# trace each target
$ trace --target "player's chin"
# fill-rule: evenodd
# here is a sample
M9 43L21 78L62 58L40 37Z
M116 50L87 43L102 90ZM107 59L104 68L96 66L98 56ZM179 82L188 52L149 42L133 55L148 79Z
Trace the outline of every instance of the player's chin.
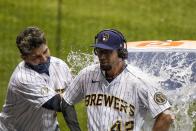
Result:
M100 64L101 71L102 70L107 71L111 70L112 66L107 64Z

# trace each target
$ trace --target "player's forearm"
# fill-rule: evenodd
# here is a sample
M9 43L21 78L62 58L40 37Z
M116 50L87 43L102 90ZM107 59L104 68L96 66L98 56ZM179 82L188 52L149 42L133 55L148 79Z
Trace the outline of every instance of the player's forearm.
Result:
M69 127L71 131L81 131L80 126L79 128L79 123L77 118L77 114L73 105L69 105L63 98L62 105L62 113L66 122Z
M58 94L56 95L49 100L41 106L45 108L47 109L52 110L59 112L61 112L61 101L62 99L60 95Z
M76 112L74 108L74 106L68 104L61 96L61 94L58 94L56 95L45 103L42 107L46 108L47 109L54 110L59 112L63 112L62 113L67 124L71 131L81 131L79 126L79 122L78 121Z
M172 124L174 119L175 119L173 115L170 113L169 114L166 110L166 112L164 112L158 115L155 121L152 131L169 131L169 129L171 125Z

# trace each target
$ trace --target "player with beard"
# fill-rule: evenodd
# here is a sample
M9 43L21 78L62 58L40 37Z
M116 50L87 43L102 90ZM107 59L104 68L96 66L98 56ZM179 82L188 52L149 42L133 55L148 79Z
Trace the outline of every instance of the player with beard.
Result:
M64 98L67 103L72 105L84 99L85 99L85 104L87 108L88 122L88 131L119 131L123 130L130 131L141 131L144 122L144 118L149 111L155 121L154 125L152 128L153 131L168 131L171 124L174 118L170 110L170 105L166 97L163 93L153 86L149 78L146 78L144 73L140 71L136 68L130 65L126 64L125 60L128 56L128 52L126 46L126 41L123 35L119 31L112 29L106 29L98 33L95 37L95 42L93 46L95 55L97 55L100 63L84 68L76 77L73 81L70 88L64 93Z

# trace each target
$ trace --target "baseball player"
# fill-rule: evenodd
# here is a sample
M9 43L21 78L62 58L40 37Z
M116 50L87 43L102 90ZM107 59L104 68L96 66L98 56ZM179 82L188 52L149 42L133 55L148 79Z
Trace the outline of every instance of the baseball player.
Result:
M57 120L57 112L62 112L65 119L71 131L80 131L79 125L77 119L75 110L73 106L66 106L66 108L63 107L64 100L61 97L62 92L67 89L70 84L72 80L72 76L66 63L60 59L50 56L50 54L44 34L39 28L35 27L27 27L18 35L16 40L17 46L21 54L23 61L18 64L11 77L8 87L7 97L1 113L0 114L0 130L3 131L60 131L59 126Z
M64 94L64 98L67 103L71 105L76 103L84 99L87 108L88 122L88 127L89 131L141 131L142 126L144 122L144 117L149 111L155 120L154 126L152 127L153 131L167 131L174 118L169 109L170 105L165 95L157 89L152 86L150 82L149 78L144 78L145 74L136 68L126 64L125 60L128 54L126 46L126 41L123 35L119 31L111 29L103 30L96 35L95 40L94 49L95 55L97 55L100 63L84 68L76 77L73 81L70 88Z

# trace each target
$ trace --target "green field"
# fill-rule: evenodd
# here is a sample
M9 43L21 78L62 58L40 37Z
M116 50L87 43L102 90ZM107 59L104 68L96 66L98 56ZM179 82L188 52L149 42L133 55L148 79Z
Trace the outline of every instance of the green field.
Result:
M94 37L97 32L105 28L116 28L123 32L128 41L147 40L181 40L185 39L196 40L196 0L134 0L78 0L62 0L61 8L62 10L62 17L60 26L61 32L59 37L57 37L57 6L58 1L52 0L0 0L0 38L1 42L0 51L0 87L1 91L0 96L0 107L2 107L6 93L8 82L12 72L19 61L21 61L15 42L15 37L24 27L34 25L43 29L46 34L51 51L51 55L58 56L67 62L66 56L72 51L80 51L88 53L92 53L92 49L89 47L94 41ZM83 131L87 131L86 124L86 115L83 103L76 105L80 123ZM60 123L61 130L67 129L63 119L59 112L58 116ZM57 39L60 37L60 50L57 46Z

